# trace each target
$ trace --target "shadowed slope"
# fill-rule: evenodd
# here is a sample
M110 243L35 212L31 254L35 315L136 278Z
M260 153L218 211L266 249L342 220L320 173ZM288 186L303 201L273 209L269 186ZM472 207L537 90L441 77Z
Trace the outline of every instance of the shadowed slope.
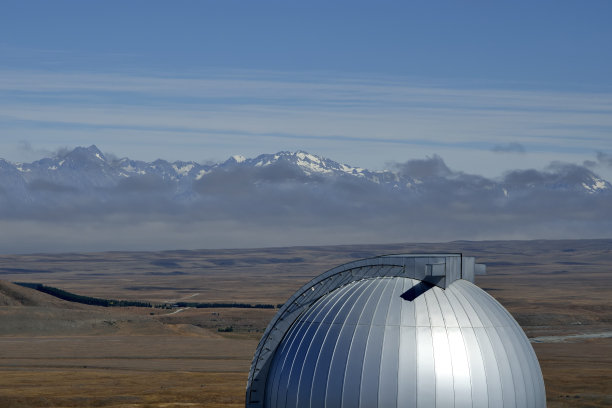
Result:
M83 306L70 302L65 301L44 293L35 290L10 283L6 281L0 280L0 306L19 306L42 307L50 307L66 309L83 309Z

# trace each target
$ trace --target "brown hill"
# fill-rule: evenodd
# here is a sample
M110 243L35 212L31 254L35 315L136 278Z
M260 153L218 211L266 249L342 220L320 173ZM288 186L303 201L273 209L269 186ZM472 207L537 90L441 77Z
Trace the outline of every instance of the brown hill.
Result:
M65 301L33 289L24 287L0 280L0 336L35 336L104 335L128 334L149 335L174 333L181 328L173 324L165 325L157 319L149 315L149 310L145 308L129 308L93 306Z
M0 307L5 306L29 306L48 307L68 309L83 309L83 305L77 304L72 302L68 302L30 288L23 287L6 281L0 280Z

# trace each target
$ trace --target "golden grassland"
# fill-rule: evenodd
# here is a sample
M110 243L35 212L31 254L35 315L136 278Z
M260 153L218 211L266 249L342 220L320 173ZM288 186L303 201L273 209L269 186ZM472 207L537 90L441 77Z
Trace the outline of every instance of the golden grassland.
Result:
M71 369L66 370L32 371L1 371L3 389L0 398L0 406L10 408L25 407L143 407L208 407L215 408L244 406L244 386L247 375L243 372L224 372L221 376L220 373L168 371L150 373L141 371L120 371L88 369Z
M87 296L169 303L181 301L197 302L282 303L306 281L330 268L355 259L389 253L416 252L463 252L488 265L488 275L477 278L477 284L494 296L515 316L529 337L612 332L612 240L583 240L575 241L513 241L281 248L242 250L138 252L0 256L0 407L244 407L244 392L251 359L260 336L276 311L268 309L194 309L104 308L65 302L41 293L7 283L18 281L42 283ZM562 340L534 344L544 375L549 407L612 407L612 338ZM233 332L218 331L231 327Z
M534 344L534 348L538 357L544 375L549 407L612 407L612 341L608 339L598 339L577 343L560 343Z

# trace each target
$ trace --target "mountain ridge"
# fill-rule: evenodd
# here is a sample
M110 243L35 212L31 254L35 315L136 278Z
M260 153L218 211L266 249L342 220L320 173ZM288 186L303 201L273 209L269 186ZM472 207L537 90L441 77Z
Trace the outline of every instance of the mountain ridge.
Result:
M12 163L0 159L0 247L20 252L52 248L71 249L177 248L298 245L311 243L376 242L472 239L557 238L581 238L608 237L612 226L612 189L609 182L596 175L585 165L553 163L542 170L514 170L497 179L456 171L448 167L439 156L393 164L389 170L373 171L344 164L302 151L264 154L251 158L233 156L222 162L204 164L191 161L140 161L102 153L96 146L72 149L31 163Z
M269 207L270 203L261 196L280 197L277 202L284 202L283 211L292 212L291 207L305 206L306 201L314 202L331 199L339 208L343 205L353 208L364 207L359 195L371 195L371 206L387 195L387 204L395 206L389 199L407 203L425 197L461 202L470 197L481 197L492 205L502 209L508 200L541 195L552 197L563 193L565 199L569 197L612 195L612 185L583 166L555 163L545 171L529 170L516 170L505 175L502 180L450 170L439 156L397 164L392 170L374 171L341 163L300 150L293 152L285 151L248 158L236 155L220 163L203 164L192 161L168 161L161 159L149 162L105 155L96 145L79 147L29 163L13 163L0 158L0 216L8 217L24 215L28 209L43 209L69 213L71 208L97 208L104 213L127 206L147 208L154 212L177 212L184 206L213 201L222 206L238 198L244 202L259 196L259 202ZM292 201L291 196L310 197L302 203ZM37 216L32 210L27 217Z
M123 178L152 175L170 182L198 181L215 171L226 171L238 168L259 169L276 165L299 171L307 178L314 178L318 176L353 177L399 189L418 190L426 183L437 184L442 180L459 180L475 185L487 185L487 189L497 188L507 191L511 190L540 188L556 190L561 189L587 193L599 193L612 189L610 183L584 167L569 165L562 171L547 173L534 170L516 170L499 182L485 177L450 171L438 156L424 160L437 167L425 174L421 171L416 176L410 166L394 171L389 170L373 171L344 164L300 150L295 152L283 151L271 154L262 154L252 158L235 155L222 162L213 164L201 164L194 161L177 161L171 162L161 159L149 162L125 158L108 158L94 145L87 147L80 146L52 157L45 158L29 163L14 163L0 158L0 185L5 186L8 179L17 182L20 177L26 184L36 180L42 180L63 186L83 187L86 183L94 187L108 187L116 184Z

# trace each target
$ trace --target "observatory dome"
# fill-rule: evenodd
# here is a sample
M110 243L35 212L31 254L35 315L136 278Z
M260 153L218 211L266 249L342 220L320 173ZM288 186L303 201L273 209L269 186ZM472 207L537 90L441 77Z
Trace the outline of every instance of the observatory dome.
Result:
M545 407L545 396L543 380L535 353L519 325L496 300L472 283L475 274L484 269L470 258L455 254L437 255L405 255L378 257L355 262L332 269L311 281L290 298L270 324L256 351L247 386L247 407Z

